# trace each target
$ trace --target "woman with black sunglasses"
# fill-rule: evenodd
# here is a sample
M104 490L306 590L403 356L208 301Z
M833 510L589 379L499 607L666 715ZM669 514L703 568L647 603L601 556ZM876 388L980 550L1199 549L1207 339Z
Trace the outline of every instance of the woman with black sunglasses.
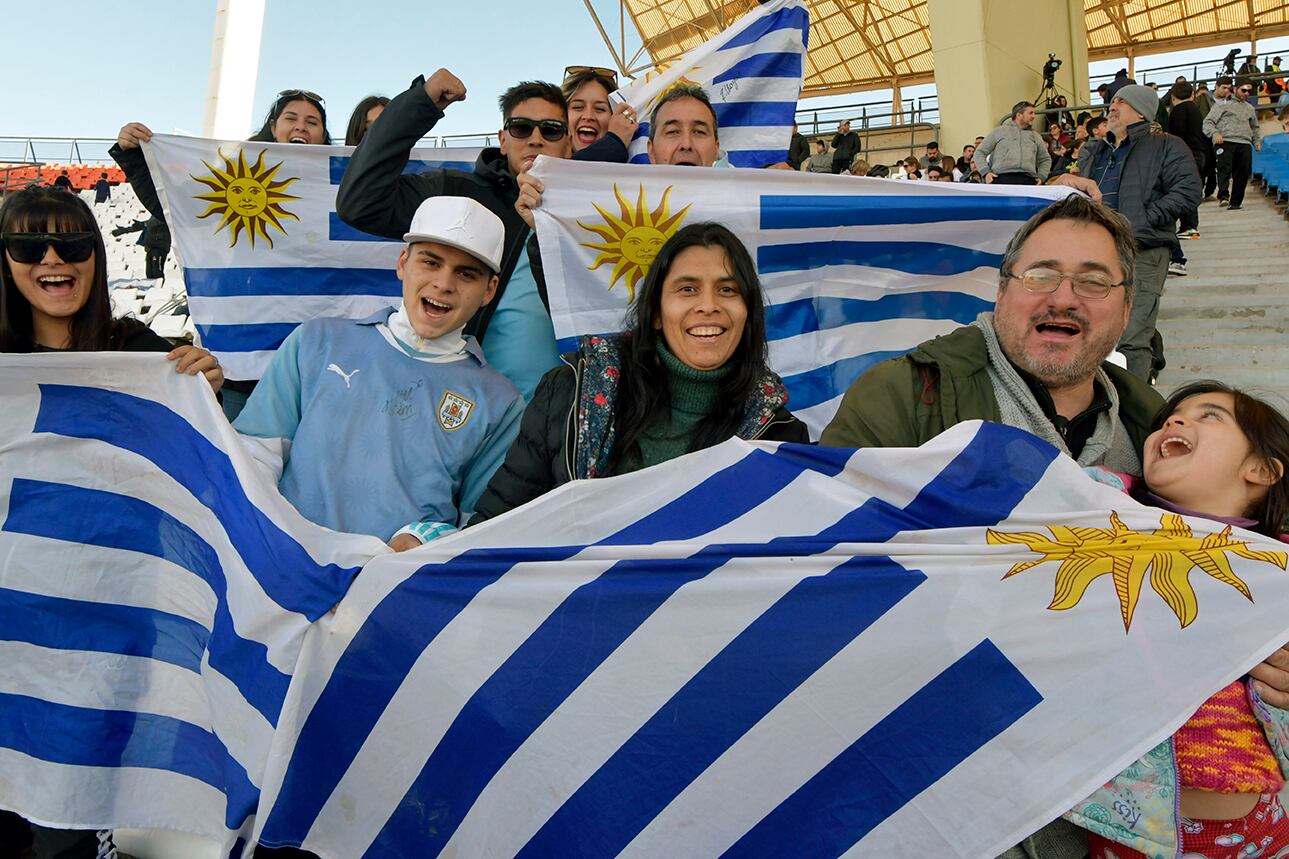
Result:
M0 244L4 245L0 265L0 353L21 353L56 351L163 351L176 365L176 372L202 373L217 392L224 379L215 356L197 346L185 345L178 348L135 319L112 319L103 238L91 210L80 198L57 189L35 186L8 195L0 212Z

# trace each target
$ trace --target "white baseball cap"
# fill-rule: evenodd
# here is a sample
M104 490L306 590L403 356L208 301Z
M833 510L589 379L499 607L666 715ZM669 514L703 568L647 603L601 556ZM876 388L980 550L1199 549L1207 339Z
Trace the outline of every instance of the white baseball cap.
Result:
M470 198L453 196L429 197L418 206L404 240L410 243L425 241L435 242L459 249L479 259L495 273L500 271L504 249L505 229L501 219L479 202Z

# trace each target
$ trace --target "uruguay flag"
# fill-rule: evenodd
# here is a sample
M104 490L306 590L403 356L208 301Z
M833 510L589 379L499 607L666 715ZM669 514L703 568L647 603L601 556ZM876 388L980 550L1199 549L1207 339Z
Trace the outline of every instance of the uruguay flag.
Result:
M234 845L258 806L260 780L306 627L337 603L364 562L385 548L376 538L333 533L307 522L257 473L203 379L177 375L161 355L67 354L0 356L0 764L0 805L45 825L77 829L126 827L179 829Z
M319 619L307 637L270 758L257 832L268 845L299 844L326 857L592 857L715 856L993 857L1060 815L1173 732L1206 697L1289 640L1283 544L1137 505L1031 435L999 425L959 424L921 449L856 451L733 441L631 475L569 484L484 525L368 565L334 615Z
M626 100L642 119L629 151L632 163L649 163L646 147L649 125L647 119L658 98L674 86L681 83L701 85L709 95L718 123L721 148L734 167L762 167L785 161L803 81L809 31L809 14L804 0L772 0L740 18L727 29L654 73L617 91L610 98L615 104Z
M402 244L357 231L341 221L335 210L335 196L354 147L294 145L156 135L143 149L159 191L181 265L191 313L203 346L218 356L229 379L257 379L282 341L302 321L321 316L363 317L397 302L402 289L393 269ZM414 149L405 172L420 172L446 167L471 171L480 149Z
M575 348L577 336L620 331L624 314L660 245L684 224L710 220L725 224L746 244L758 268L765 291L771 366L782 376L790 395L789 407L818 435L836 411L840 399L854 379L875 363L906 352L924 340L948 332L992 308L998 284L998 269L1008 241L1026 219L1072 190L1061 187L994 186L911 182L777 171L738 171L684 167L604 165L539 158L533 172L546 183L542 205L535 214L554 327L562 352Z

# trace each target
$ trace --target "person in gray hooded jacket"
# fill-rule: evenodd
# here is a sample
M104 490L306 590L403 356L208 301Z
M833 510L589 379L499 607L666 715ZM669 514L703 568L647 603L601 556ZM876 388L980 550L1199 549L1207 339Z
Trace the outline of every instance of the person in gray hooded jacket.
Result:
M1253 149L1261 150L1261 136L1255 110L1250 102L1253 92L1253 84L1243 83L1232 89L1230 78L1218 78L1216 91L1217 101L1203 121L1202 130L1212 139L1216 160L1218 204L1236 210L1241 208L1246 186L1251 174Z
M1049 174L1051 167L1051 157L1042 139L1032 128L1036 111L1032 103L1024 101L1016 104L1012 109L1010 118L991 131L978 146L973 157L973 166L989 182L1000 184L1015 184L1034 185L1044 180Z

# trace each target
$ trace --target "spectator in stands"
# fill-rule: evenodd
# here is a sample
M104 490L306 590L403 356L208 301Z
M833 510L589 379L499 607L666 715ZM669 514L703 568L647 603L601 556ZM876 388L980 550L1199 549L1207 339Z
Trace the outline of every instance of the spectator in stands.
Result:
M1125 68L1119 70L1112 81L1105 85L1105 91L1103 94L1104 101L1107 105L1111 103L1117 91L1124 86L1133 85L1137 85L1135 79L1128 76L1128 70ZM1153 112L1147 115L1152 116ZM1102 91L1099 86L1098 91Z
M1089 119L1084 126L1086 130L1088 139L1092 139L1099 140L1104 138L1108 130L1107 120L1105 116L1098 116Z
M1285 91L1284 80L1280 77L1282 58L1277 56L1265 67L1265 74L1274 76L1263 81L1269 100L1274 104Z
M849 169L850 165L860 150L860 142L858 134L851 130L851 125L849 121L845 121L839 124L837 131L832 141L833 160L831 173L839 174Z
M5 249L0 264L0 352L15 353L62 351L164 351L176 365L176 371L204 375L217 392L224 381L217 360L205 350L187 344L177 348L135 319L112 319L107 273L107 257L102 235L90 208L78 197L52 188L32 186L8 195L0 215L0 241Z
M815 154L811 156L808 162L808 172L821 173L832 173L832 156L828 151L826 143L822 138L815 141Z
M108 180L108 174L103 171L93 187L95 194L95 204L102 203L110 199L111 193L110 184Z
M1154 119L1163 129L1167 130L1169 126L1169 118L1172 106L1172 95L1173 87L1183 83L1187 83L1185 75L1179 75L1175 80L1173 85L1165 92L1160 96L1158 105Z
M964 177L958 181L964 181L973 169L972 162L976 149L976 145L968 144L963 147L961 156L957 159L956 166L956 170Z
M908 156L901 164L901 173L899 178L907 180L920 180L923 178L918 158L914 156Z
M1233 89L1230 85L1230 78L1218 78L1216 93L1217 102L1203 121L1202 131L1211 138L1216 159L1218 206L1227 207L1229 211L1241 209L1246 186L1252 171L1252 150L1261 150L1261 134L1254 107L1249 101L1253 93L1253 84L1244 83Z
M951 181L958 182L962 181L962 174L957 168L955 159L949 155L942 155L941 162L942 171L946 177L945 181Z
M249 139L254 141L303 144L321 144L328 145L332 142L327 127L325 103L321 96L308 90L288 89L279 93L260 130Z
M488 362L529 397L541 375L558 361L552 322L543 304L526 245L530 229L516 205L519 195L518 177L527 171L539 154L567 159L571 153L565 96L557 86L541 82L524 82L508 89L499 99L503 126L498 135L500 146L483 149L471 173L446 168L415 174L403 174L412 147L441 120L449 105L466 97L466 86L447 69L438 69L428 80L419 76L409 90L392 99L353 154L337 194L337 213L350 225L375 235L401 239L418 207L426 197L463 196L478 200L505 224L506 243L494 296L470 323L466 331L481 342Z
M1059 145L1053 153L1054 158L1049 178L1055 177L1065 173L1078 173L1078 159L1085 141L1076 141L1068 146Z
M487 364L465 326L497 289L507 244L502 220L473 198L437 195L421 201L411 221L395 268L402 285L402 301L362 320L331 318L309 320L294 330L279 348L234 427L257 442L248 447L272 474L284 496L309 520L336 530L376 535L400 552L455 529L468 516L514 439L524 404L515 386ZM364 455L351 456L358 442Z
M1186 144L1196 162L1197 172L1202 176L1205 170L1208 138L1203 129L1203 118L1195 102L1195 92L1190 83L1183 80L1174 85L1170 92L1172 103L1167 130ZM1185 212L1180 219L1178 238L1191 239L1199 238L1198 223L1198 204Z
M345 146L356 146L361 140L370 126L382 112L389 101L388 97L373 94L366 97L359 102L352 113L347 126L345 140Z
M1047 106L1050 108L1056 108L1058 113L1052 114L1064 133L1072 134L1076 124L1073 114L1068 109L1068 101L1065 95L1057 95Z
M810 155L809 141L799 133L798 125L794 122L787 161L792 170L800 170L802 165L809 159Z
M1054 183L1071 185L1122 214L1131 224L1138 248L1131 277L1136 289L1130 316L1118 348L1126 357L1128 370L1142 379L1149 379L1162 366L1163 356L1155 353L1155 324L1172 246L1176 242L1175 223L1186 211L1199 203L1201 188L1193 157L1181 139L1154 129L1149 119L1156 106L1155 94L1149 87L1130 85L1119 88L1108 111L1109 131L1103 140L1090 140L1084 147L1077 175L1067 173L1054 179Z
M582 160L624 162L628 161L628 150L636 128L630 106L624 102L615 109L610 104L609 95L618 88L616 73L612 70L598 67L573 66L567 68L560 88L568 104L569 124L573 156Z
M101 232L92 211L77 195L65 193L64 189L34 185L8 194L0 211L0 340L0 353L119 351L165 353L177 372L204 375L216 393L224 380L217 360L205 350L191 345L175 346L135 319L112 319L107 272L107 256ZM0 810L0 848L18 850L14 855L91 859L114 850L110 832L58 830L28 824L18 815ZM34 846L35 854L22 854L23 845Z
M1009 119L991 131L977 148L973 160L974 167L984 176L986 182L1002 184L1031 185L1037 184L1048 176L1051 168L1051 159L1043 140L1032 128L1035 117L1035 108L1031 102L1023 101L1013 106Z
M1109 100L1108 95L1109 88L1108 84L1102 83L1097 88L1097 95L1102 99L1103 103L1108 104Z
M807 428L786 409L787 395L778 376L767 367L764 299L755 266L742 242L723 225L701 222L683 226L661 247L628 312L626 330L617 335L582 337L578 350L545 376L523 417L520 434L477 505L471 524L502 514L573 479L598 478L627 473L735 438L805 442Z
M671 89L656 103L651 113L648 150L651 163L690 166L712 166L719 157L719 129L716 115L706 91L696 85L681 85Z
M62 189L69 192L73 191L73 185L69 175L69 171L63 170L53 181L52 186Z
M868 161L862 158L856 158L852 164L849 173L854 176L863 177L868 176L872 168ZM821 172L831 172L830 168Z
M1257 102L1257 97L1260 87L1256 78L1262 75L1261 70L1257 63L1256 55L1250 54L1237 71L1235 85L1237 90L1246 84L1250 86L1252 92L1247 100L1250 105L1256 108Z
M931 182L939 182L943 180L944 176L944 172L941 165L938 161L931 164L923 169L923 175L926 181Z
M137 244L143 247L145 252L145 276L150 279L164 279L165 261L171 248L171 235L167 224L163 219L152 217L145 221L135 221L133 225L120 227L112 231L112 235L121 235L132 232L142 232Z
M1207 82L1202 81L1195 86L1195 96L1194 101L1202 116L1206 116L1215 101L1213 94L1211 93Z
M925 154L921 156L919 165L923 170L934 164L941 164L941 155L939 150L938 141L933 141L926 144L926 149Z

